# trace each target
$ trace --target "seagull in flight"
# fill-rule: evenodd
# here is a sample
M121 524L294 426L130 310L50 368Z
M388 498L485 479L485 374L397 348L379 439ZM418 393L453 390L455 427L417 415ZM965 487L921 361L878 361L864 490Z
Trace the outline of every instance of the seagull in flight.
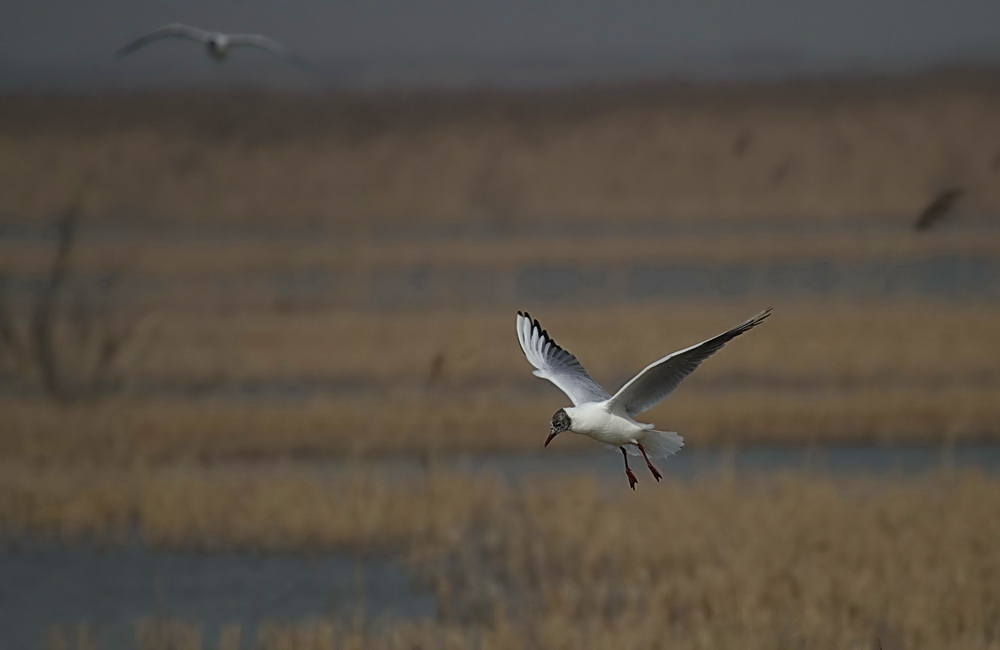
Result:
M212 58L220 62L226 60L232 47L254 47L265 50L300 68L309 68L308 64L285 46L274 40L264 36L253 34L228 34L217 32L210 32L194 27L178 23L174 23L160 27L130 42L115 53L115 58L121 58L153 42L169 38L180 38L195 41L203 44Z
M545 447L561 432L568 431L589 436L613 450L617 447L622 453L630 486L634 491L637 480L629 466L628 455L642 455L652 475L658 481L663 477L650 461L650 457L667 457L676 453L683 445L683 438L675 432L654 431L654 425L635 421L635 416L651 408L671 394L686 377L696 370L701 363L731 340L758 325L771 314L770 307L752 318L721 334L698 344L673 353L649 365L629 381L613 397L594 380L575 356L558 345L529 313L518 312L516 322L518 340L527 359L534 368L533 375L552 382L568 396L575 406L558 409L552 417L549 435L544 443Z

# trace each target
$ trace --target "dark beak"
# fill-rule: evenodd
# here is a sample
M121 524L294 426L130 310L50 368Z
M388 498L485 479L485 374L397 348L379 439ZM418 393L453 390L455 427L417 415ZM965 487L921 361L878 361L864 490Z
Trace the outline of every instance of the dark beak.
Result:
M546 448L550 442L557 436L559 432L552 432L547 438L544 444Z

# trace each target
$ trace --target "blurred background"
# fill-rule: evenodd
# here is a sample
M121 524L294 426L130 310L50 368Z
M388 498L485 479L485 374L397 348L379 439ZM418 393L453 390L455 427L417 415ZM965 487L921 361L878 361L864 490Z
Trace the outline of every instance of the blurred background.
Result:
M1000 77L999 4L983 1L852 0L825 5L784 2L506 2L105 2L98 6L49 0L6 5L0 28L0 587L0 647L48 650L326 650L334 648L997 648L1000 643L1000 343ZM685 435L686 447L630 492L618 457L581 436L562 437L542 451L550 416L567 401L555 387L532 377L513 333L516 310L528 310L611 391L651 361L727 329L770 305L775 315L711 359L672 397L641 418ZM274 37L312 64L305 71L261 50L244 49L217 63L197 43L164 39L116 61L113 52L155 27L171 22Z

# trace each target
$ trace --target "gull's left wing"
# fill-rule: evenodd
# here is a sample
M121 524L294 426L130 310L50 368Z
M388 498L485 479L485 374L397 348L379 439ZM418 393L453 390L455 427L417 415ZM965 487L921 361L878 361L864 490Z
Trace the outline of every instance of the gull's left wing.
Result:
M680 351L671 354L651 364L623 386L611 399L608 405L611 410L622 409L631 416L641 413L651 408L672 393L685 378L693 372L703 361L723 347L729 341L759 324L769 316L771 312L770 307L752 318L720 335Z

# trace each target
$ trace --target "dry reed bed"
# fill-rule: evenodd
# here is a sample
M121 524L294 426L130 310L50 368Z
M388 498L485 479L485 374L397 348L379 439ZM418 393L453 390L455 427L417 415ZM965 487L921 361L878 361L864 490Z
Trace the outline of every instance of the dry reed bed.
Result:
M123 465L183 458L218 458L537 449L552 413L566 401L556 389L532 377L513 336L513 312L486 310L394 313L240 314L213 317L168 315L156 322L155 336L124 359L132 378L182 386L237 387L248 381L335 381L370 389L282 401L266 393L246 399L179 398L125 393L98 404L63 407L32 397L0 397L0 457L43 462ZM781 306L762 327L735 341L688 380L677 395L643 417L686 436L689 446L778 442L946 442L996 438L1000 421L995 334L1000 328L1000 312L986 306L962 304L810 305ZM559 342L579 355L598 380L613 388L662 353L692 344L747 317L763 305L691 305L632 308L627 311L555 308L537 313Z
M137 622L135 647L139 650L240 650L248 640L258 650L465 650L472 648L487 650L520 650L525 648L623 648L629 650L647 648L677 648L681 650L712 648L716 650L737 649L764 650L791 645L786 636L750 643L742 636L704 635L696 641L671 635L637 639L627 630L600 622L585 626L586 634L568 627L579 623L556 620L527 625L517 621L494 624L488 629L468 629L459 625L427 620L399 622L388 629L374 632L366 625L371 622L361 616L346 623L322 619L293 622L282 620L264 620L257 626L228 625L220 629L218 644L211 644L208 633L199 622L182 619L144 619ZM54 624L47 630L42 650L105 650L100 641L99 627L86 622L74 626ZM880 624L871 634L854 634L847 646L801 642L791 646L805 650L813 648L856 648L860 650L907 650L895 632ZM991 650L996 647L990 641L964 639L962 647L971 650Z
M5 420L0 441L0 457L42 465L128 466L134 463L159 463L185 459L213 460L251 458L321 458L351 455L411 454L540 450L552 413L566 401L551 391L540 397L494 398L475 396L457 402L452 395L429 399L375 397L284 403L111 399L100 405L57 408L36 399L0 401ZM759 389L721 393L689 391L642 417L685 436L688 447L777 443L803 444L898 443L952 444L957 441L997 440L1000 409L994 386L983 389L823 391L803 395ZM592 449L593 442L574 436L558 441L558 449Z
M440 619L404 625L387 635L345 646L322 622L270 626L272 648L405 647L556 648L599 647L634 648L865 648L878 628L890 629L908 648L995 648L1000 638L1000 488L995 478L975 473L944 474L887 481L857 479L839 482L801 474L758 480L724 474L689 483L644 484L637 493L598 484L593 477L530 480L514 485L486 477L458 476L431 470L414 482L397 483L371 472L329 481L311 475L281 479L229 475L192 468L152 473L51 472L12 468L0 474L0 520L9 533L56 533L67 541L95 535L118 534L134 523L148 544L160 548L315 550L346 548L400 550L440 598Z
M675 217L830 219L864 215L912 215L945 185L963 185L975 212L999 212L1000 100L993 75L943 82L942 77L868 84L835 83L805 87L742 88L713 92L679 87L650 92L490 95L371 96L359 99L211 97L7 98L0 107L0 213L40 218L62 208L88 186L87 208L97 213L137 213L180 222L283 223L337 222L362 229L405 221L444 223L481 219L501 224L550 218L603 221L612 213L625 220Z
M529 308L561 345L575 353L598 380L610 386L627 379L654 359L727 329L772 304L766 295L752 302L649 304L565 307L526 304L508 308L377 311L322 311L302 314L249 311L233 313L150 313L155 337L133 368L138 376L176 380L220 381L247 379L358 377L417 383L428 380L439 357L438 378L459 384L486 377L502 383L530 380L529 367L520 353L513 328L516 308ZM817 379L844 386L860 380L883 380L890 386L893 378L924 378L945 383L995 375L1000 357L995 338L1000 328L1000 309L986 303L900 301L895 303L831 301L773 302L774 315L755 331L733 342L688 380L692 387L733 376Z

